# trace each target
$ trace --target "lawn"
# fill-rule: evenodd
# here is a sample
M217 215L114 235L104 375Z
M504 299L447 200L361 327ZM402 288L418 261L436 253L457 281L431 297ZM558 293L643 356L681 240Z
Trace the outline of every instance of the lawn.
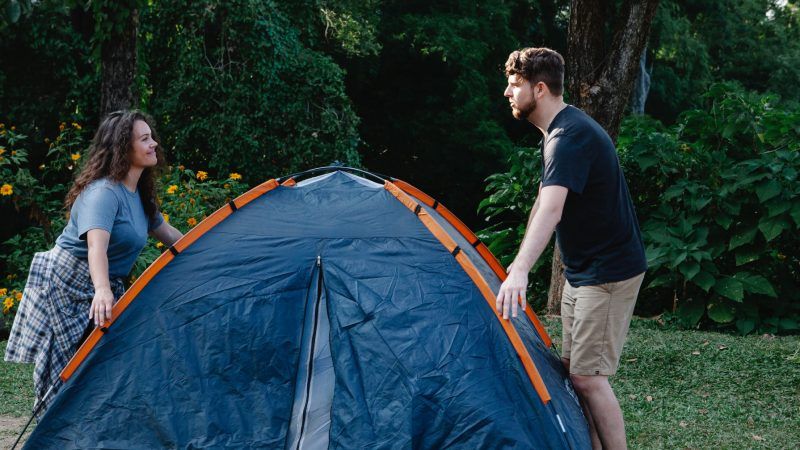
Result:
M752 336L742 337L721 333L664 329L652 320L636 319L632 324L619 373L611 380L624 412L630 447L640 449L667 449L752 448L791 449L800 448L800 336ZM31 367L0 362L0 416L27 416L31 402ZM560 336L559 321L547 321L552 336ZM0 430L0 434L7 434L13 430ZM3 341L0 350L6 349Z

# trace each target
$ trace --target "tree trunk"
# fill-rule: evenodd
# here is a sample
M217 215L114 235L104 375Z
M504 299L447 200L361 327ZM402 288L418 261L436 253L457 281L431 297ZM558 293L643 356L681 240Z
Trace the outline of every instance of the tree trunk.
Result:
M570 102L594 118L608 133L612 140L616 142L622 118L638 71L640 59L648 38L651 24L660 0L625 0L618 14L612 14L613 1L607 0L571 0L571 6L566 60L567 68L567 86ZM557 246L554 252L553 270L548 298L548 313L557 314L564 282L563 269L560 259L560 251ZM609 25L614 26L612 43L607 47L605 37Z
M101 40L101 76L102 80L101 91L101 117L116 110L133 108L137 104L133 89L137 68L138 10L133 6L125 12L126 7L121 3L103 9L107 17L122 12L122 17L116 16L117 20L109 35Z

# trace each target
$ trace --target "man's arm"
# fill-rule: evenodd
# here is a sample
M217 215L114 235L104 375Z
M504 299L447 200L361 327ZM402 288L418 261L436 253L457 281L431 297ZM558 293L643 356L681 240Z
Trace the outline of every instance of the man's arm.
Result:
M517 314L518 300L524 310L526 306L526 294L529 272L538 259L549 242L556 225L560 221L567 195L569 191L566 187L552 185L541 188L533 209L520 249L513 263L509 268L508 276L501 286L496 299L496 307L498 312L502 312L504 320L509 318L509 311L514 318Z
M540 181L537 195L529 215L529 219L528 220L523 238L523 243L531 228L531 224L536 213L539 207L542 187ZM511 271L514 265L513 261L506 269L507 273Z

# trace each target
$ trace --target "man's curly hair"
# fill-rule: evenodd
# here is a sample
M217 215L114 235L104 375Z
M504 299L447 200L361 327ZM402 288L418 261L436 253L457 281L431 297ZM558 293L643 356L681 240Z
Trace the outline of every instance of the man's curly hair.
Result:
M515 74L534 84L540 81L544 82L552 94L556 96L562 95L563 91L564 77L564 59L559 53L551 49L543 47L528 47L511 53L508 58L505 64L505 73L507 77Z

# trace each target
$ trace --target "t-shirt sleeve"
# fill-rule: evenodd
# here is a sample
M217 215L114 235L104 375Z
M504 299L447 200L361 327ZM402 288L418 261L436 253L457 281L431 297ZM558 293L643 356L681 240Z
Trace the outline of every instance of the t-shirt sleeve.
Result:
M81 240L86 240L88 231L95 229L101 229L111 233L119 206L119 200L110 188L103 186L91 186L83 191L78 198L79 208L76 218L76 223L78 231L78 235Z
M164 219L163 216L159 210L156 210L154 214L149 218L148 228L148 232L151 232L156 229L164 223Z
M565 187L578 194L582 193L588 179L593 157L586 145L568 134L553 136L544 148L542 176L542 187L553 185Z

